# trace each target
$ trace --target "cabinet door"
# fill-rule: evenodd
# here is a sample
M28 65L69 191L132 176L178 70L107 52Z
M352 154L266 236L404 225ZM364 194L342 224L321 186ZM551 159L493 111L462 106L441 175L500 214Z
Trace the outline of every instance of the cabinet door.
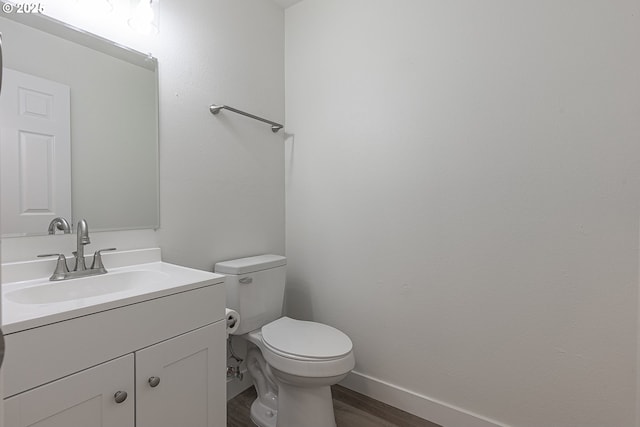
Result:
M135 352L137 402L136 427L226 427L225 359L226 355L225 326L224 320Z
M134 357L130 354L14 396L5 400L5 426L17 427L36 426L44 427L133 427L135 406L134 389ZM116 402L115 396L116 392L127 392L126 399L120 403Z

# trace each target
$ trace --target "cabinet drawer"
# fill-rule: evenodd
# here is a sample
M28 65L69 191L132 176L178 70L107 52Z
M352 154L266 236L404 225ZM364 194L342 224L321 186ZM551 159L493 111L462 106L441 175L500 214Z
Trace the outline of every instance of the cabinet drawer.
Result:
M223 319L225 314L225 291L223 285L214 285L93 314L12 334L6 335L6 359L3 367L5 396L10 396L115 358Z

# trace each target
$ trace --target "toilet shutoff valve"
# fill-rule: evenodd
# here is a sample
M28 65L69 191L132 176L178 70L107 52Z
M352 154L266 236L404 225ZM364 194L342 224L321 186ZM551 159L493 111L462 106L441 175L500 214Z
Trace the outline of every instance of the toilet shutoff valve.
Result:
M241 381L242 381L243 377L243 374L240 369L240 366L234 366L236 367L231 366L227 366L227 370L226 375L227 378L237 379Z

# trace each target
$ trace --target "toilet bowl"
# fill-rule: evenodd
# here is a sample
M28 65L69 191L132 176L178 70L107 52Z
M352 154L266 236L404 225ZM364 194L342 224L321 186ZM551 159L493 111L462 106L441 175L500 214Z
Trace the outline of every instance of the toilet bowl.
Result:
M240 327L236 332L248 341L247 356L247 368L252 377L258 395L251 408L251 420L260 427L336 427L330 386L342 380L355 366L352 342L347 335L335 328L321 323L297 320L281 315L284 292L284 270L287 258L274 255L263 255L216 264L216 272L226 274L227 306L240 314Z
M260 379L255 382L258 397L252 406L251 418L259 427L284 427L292 426L335 427L335 422L330 387L343 379L353 368L355 364L351 340L341 331L323 324L296 320L287 317L283 317L245 335L246 340L259 350L248 352L248 365L261 367L260 371L250 370L252 377Z

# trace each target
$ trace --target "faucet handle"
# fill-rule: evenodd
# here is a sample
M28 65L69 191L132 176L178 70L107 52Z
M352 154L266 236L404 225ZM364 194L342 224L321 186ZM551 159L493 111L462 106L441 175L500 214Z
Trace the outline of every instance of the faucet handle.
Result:
M50 278L50 280L60 280L65 277L65 274L69 272L68 267L66 262L66 258L64 254L59 254L45 254L37 255L37 257L48 257L57 256L58 258L56 266L54 272Z
M105 271L106 273L106 270L103 264L102 259L101 253L105 251L114 251L118 248L113 247L113 248L100 249L100 250L95 251L92 264L90 269L101 269Z
M57 256L55 257L63 256L65 255L58 253L52 253L50 254L40 254L36 256L39 258L50 257Z

